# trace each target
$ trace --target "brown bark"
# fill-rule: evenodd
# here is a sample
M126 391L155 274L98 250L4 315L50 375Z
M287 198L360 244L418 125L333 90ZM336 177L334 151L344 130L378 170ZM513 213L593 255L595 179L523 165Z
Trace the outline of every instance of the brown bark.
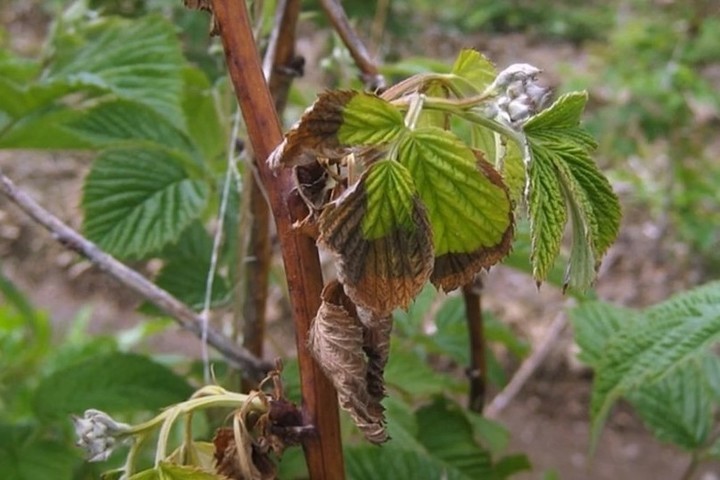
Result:
M481 298L482 292L482 282L478 276L474 281L463 286L463 296L466 308L466 318L469 334L470 364L467 371L469 382L469 396L468 409L477 412L482 412L485 401L487 376L486 357L486 343L484 332Z
M273 173L264 160L282 140L281 129L272 97L264 78L245 2L229 0L212 0L217 29L223 44L229 73L232 80L257 162L258 173L267 192L279 236L295 326L303 397L303 410L306 422L315 426L316 434L307 438L303 443L310 476L314 480L341 480L344 476L336 392L307 351L307 336L310 325L320 305L320 297L323 285L320 264L314 240L293 229L293 221L306 215L306 208L301 198L293 192L293 183L290 170Z

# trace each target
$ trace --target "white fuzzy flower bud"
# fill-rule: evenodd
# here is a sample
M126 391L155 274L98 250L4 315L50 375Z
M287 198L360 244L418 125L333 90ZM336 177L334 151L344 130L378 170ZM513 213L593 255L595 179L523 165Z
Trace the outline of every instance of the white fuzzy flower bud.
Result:
M85 411L83 417L72 416L76 434L78 438L76 445L82 448L86 451L86 456L88 461L93 462L105 461L110 455L118 442L120 435L129 431L130 426L116 421L107 414L98 410L90 409Z

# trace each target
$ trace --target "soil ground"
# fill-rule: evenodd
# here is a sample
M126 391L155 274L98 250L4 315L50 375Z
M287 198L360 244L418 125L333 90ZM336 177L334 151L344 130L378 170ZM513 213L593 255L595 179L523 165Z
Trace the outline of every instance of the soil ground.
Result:
M589 373L575 362L570 332L566 329L553 352L500 418L512 433L511 450L528 453L535 468L534 473L519 478L542 478L542 472L555 470L563 480L631 480L680 479L690 458L676 449L659 443L649 435L628 407L622 405L613 413L593 459L589 455L588 410L590 383ZM4 199L0 199L0 255L3 272L25 291L36 305L51 312L58 335L87 307L91 308L89 328L92 334L113 331L137 324L143 318L134 312L140 300L84 261L55 243L49 235ZM630 306L645 306L699 282L701 274L690 265L688 250L683 245L658 235L660 221L633 207L626 210L620 238L607 257L598 285L599 297ZM82 180L92 160L86 155L3 151L0 155L0 168L39 202L73 227L79 228L81 216L78 207ZM496 268L487 279L486 306L535 345L543 338L551 321L569 301L550 286L538 290L527 276L506 268ZM443 38L442 42L433 40L429 31L424 54L450 59L460 47L473 46L485 52L502 66L518 59L539 65L554 65L558 58L581 69L585 61L582 51L569 44L532 45L523 36ZM0 10L0 21L10 29L17 49L29 53L39 46L43 33L43 25L32 12L23 10L18 1L14 11ZM156 352L199 355L199 342L192 335L179 331L157 335L147 347ZM720 479L720 464L706 466L695 478L706 480ZM313 36L302 41L307 46L308 65L313 65ZM274 335L287 336L291 329L289 325L277 325ZM619 186L627 205L633 194ZM271 345L267 356L279 354ZM548 74L552 82L557 80L551 68ZM287 338L280 338L276 344L287 344Z

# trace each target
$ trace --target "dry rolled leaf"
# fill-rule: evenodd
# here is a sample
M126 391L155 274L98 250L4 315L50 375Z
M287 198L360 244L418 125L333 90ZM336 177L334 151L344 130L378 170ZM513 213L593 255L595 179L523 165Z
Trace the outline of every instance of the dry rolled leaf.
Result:
M324 287L322 295L322 303L314 320L309 333L309 349L318 363L337 390L340 406L347 411L368 440L374 443L381 443L387 440L382 407L378 408L379 403L367 389L368 363L364 349L364 328L357 316L356 309L344 292L341 284L334 280Z
M390 344L390 337L392 329L392 319L391 315L379 317L367 310L358 307L358 316L364 327L363 344L363 349L367 357L368 362L366 379L368 392L380 414L385 410L381 403L385 396L384 370L389 356Z
M349 149L338 142L337 134L343 122L343 108L358 92L346 91L327 91L319 96L317 100L306 110L301 118L290 130L285 136L284 141L271 153L267 161L272 169L313 164L318 157L333 158L341 158L349 154Z
M488 269L500 261L510 252L514 233L512 211L509 212L510 222L509 227L504 233L499 243L490 247L483 247L471 252L462 253L458 252L452 252L436 257L430 280L438 289L448 292L471 282L477 273L484 269ZM507 188L500 175L490 163L485 160L481 152L476 152L478 169L494 184L501 187L507 192Z
M347 294L356 305L369 309L379 317L387 316L398 307L407 308L422 288L430 276L433 263L433 248L430 227L426 211L417 196L412 197L412 229L399 225L391 229L385 236L371 240L365 238L362 226L363 218L367 211L367 193L365 185L369 169L358 182L347 190L338 199L327 205L320 216L318 223L320 234L318 241L338 255L338 274Z

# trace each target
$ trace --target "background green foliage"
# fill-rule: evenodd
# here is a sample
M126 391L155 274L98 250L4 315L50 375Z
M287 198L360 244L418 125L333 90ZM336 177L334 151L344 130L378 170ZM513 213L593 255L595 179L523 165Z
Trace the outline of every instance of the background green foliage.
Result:
M104 11L103 16L90 15L80 2L61 13L67 2L46 2L42 5L55 19L46 44L37 58L22 58L7 49L6 33L0 32L0 148L89 150L98 154L84 189L85 233L111 253L125 259L161 258L163 265L156 282L195 307L201 306L212 242L205 225L216 215L232 110L222 59L207 34L207 19L168 0L118 2L95 0L89 6ZM599 140L599 156L616 179L631 185L630 206L667 218L666 233L693 248L708 277L720 272L720 214L716 190L720 175L712 140L717 131L719 97L706 67L720 60L720 21L709 14L712 1L654 3L646 0L618 2L512 1L477 0L469 15L466 1L399 0L391 2L386 37L391 47L387 72L398 75L451 67L430 58L406 59L402 49L429 23L459 34L521 32L531 39L570 41L586 50L591 60L584 72L560 63L565 88L590 87L588 126ZM133 354L138 340L165 327L166 321L151 319L131 332L91 337L86 333L87 317L80 315L66 335L53 337L49 313L36 309L5 277L0 277L0 472L9 480L97 478L100 469L84 463L74 447L67 414L95 406L135 421L151 410L188 397L193 377L185 360L166 365L150 355ZM720 362L712 348L718 337L720 286L716 282L640 311L598 302L584 302L571 314L582 358L596 373L592 408L596 435L611 405L621 397L629 401L659 440L677 445L697 459L720 458L714 419L720 397ZM352 479L376 478L380 463L387 478L418 478L442 471L450 478L504 478L529 466L525 456L507 455L508 431L459 406L467 386L461 372L469 360L462 299L450 296L433 315L437 293L428 286L408 311L395 313L396 332L386 378L393 394L386 404L392 441L381 449L365 446L347 421L347 470ZM530 347L499 320L486 313L485 336L521 360ZM227 301L236 273L230 250L223 252L212 298L215 305ZM373 22L374 2L344 1L351 16L362 26ZM281 466L284 478L298 478L304 469L299 449L289 451ZM527 269L527 229L521 228L509 265ZM508 379L492 349L487 349L491 384L500 388ZM329 79L354 78L354 74L337 75L348 61L329 55L326 64ZM302 110L313 95L297 90L290 97L298 100L289 112ZM290 361L286 373L289 393L297 395L297 379ZM562 270L555 266L549 281L562 284ZM229 217L240 202L233 184ZM125 372L108 384L107 371ZM434 367L439 357L450 364L441 371ZM316 2L308 1L304 7L317 10Z

